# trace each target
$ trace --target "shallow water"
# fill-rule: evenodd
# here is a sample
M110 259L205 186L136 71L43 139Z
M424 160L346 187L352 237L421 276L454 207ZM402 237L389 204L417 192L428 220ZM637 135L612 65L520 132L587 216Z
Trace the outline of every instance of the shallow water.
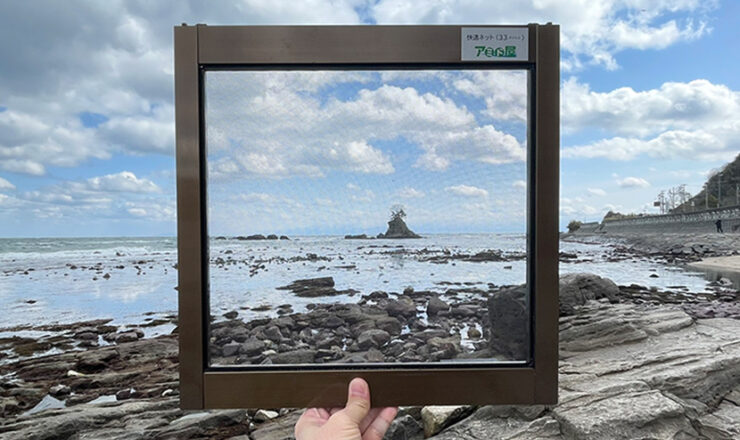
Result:
M447 234L430 236L417 240L346 240L341 237L294 237L290 240L269 241L211 240L210 251L212 262L219 257L233 264L211 264L211 313L216 316L230 310L269 304L273 309L262 312L246 310L239 313L244 318L265 315L274 316L276 305L291 304L296 312L315 302L356 302L360 295L377 290L400 292L407 287L441 291L450 286L436 284L441 282L464 283L483 288L489 283L508 285L524 283L526 261L478 262L451 261L446 264L423 262L416 253L425 249L432 255L440 255L445 251L470 254L489 249L499 249L507 253L524 253L525 236L509 234ZM76 322L89 319L112 318L114 324L138 324L177 312L176 240L172 238L85 238L81 239L0 239L0 306L4 311L0 331L17 326ZM706 292L708 283L701 272L660 264L644 257L616 262L606 261L612 252L606 245L562 242L560 251L579 254L577 261L560 263L560 273L592 272L611 279L618 284L637 284L665 289L675 286L686 286L692 292ZM317 298L298 298L289 291L275 289L296 280L332 275L337 289L357 289L360 294ZM305 258L309 252L331 261L276 261L294 257ZM264 268L250 276L251 268L259 260L264 260Z

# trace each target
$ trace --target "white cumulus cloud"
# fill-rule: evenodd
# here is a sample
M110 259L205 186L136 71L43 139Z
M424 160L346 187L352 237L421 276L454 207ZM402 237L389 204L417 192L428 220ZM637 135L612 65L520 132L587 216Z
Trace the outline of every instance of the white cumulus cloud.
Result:
M467 197L488 197L488 191L484 189L478 187L461 184L444 188L445 190L454 194Z
M637 177L625 177L625 178L617 180L617 184L621 187L626 188L645 188L650 186L649 182L643 178Z

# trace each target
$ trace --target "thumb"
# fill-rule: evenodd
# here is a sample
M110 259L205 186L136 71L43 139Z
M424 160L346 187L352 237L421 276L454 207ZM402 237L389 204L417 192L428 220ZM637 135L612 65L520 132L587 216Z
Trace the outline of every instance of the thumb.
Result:
M356 378L351 381L349 385L348 400L346 405L344 411L351 421L359 426L364 417L368 414L371 406L370 401L370 393L369 386L366 381L360 378Z

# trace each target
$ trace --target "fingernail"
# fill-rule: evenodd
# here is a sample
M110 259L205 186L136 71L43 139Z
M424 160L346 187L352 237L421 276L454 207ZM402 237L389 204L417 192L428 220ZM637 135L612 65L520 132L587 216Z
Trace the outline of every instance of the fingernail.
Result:
M367 387L365 385L362 380L353 380L350 385L350 393L355 396L366 398L368 397Z

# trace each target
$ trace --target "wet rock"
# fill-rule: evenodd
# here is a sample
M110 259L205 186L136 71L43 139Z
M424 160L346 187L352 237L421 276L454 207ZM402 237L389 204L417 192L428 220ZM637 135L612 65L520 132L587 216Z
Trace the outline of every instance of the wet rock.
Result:
M430 316L436 316L440 312L449 310L450 306L446 302L442 301L438 296L434 296L429 299L427 306L427 314Z
M303 297L311 297L332 296L346 294L353 294L357 292L351 289L341 290L336 290L334 287L335 283L332 277L319 277L321 278L303 279L297 280L288 285L276 288L280 290L291 290L296 296Z
M223 316L227 319L234 319L238 316L238 312L236 311L230 311L223 314Z
M376 329L371 329L365 331L358 336L357 341L358 345L361 350L367 350L371 348L376 348L381 347L387 344L390 340L390 334L384 330Z
M266 239L271 240L277 240L278 238L278 236L274 234L269 234L266 238Z

